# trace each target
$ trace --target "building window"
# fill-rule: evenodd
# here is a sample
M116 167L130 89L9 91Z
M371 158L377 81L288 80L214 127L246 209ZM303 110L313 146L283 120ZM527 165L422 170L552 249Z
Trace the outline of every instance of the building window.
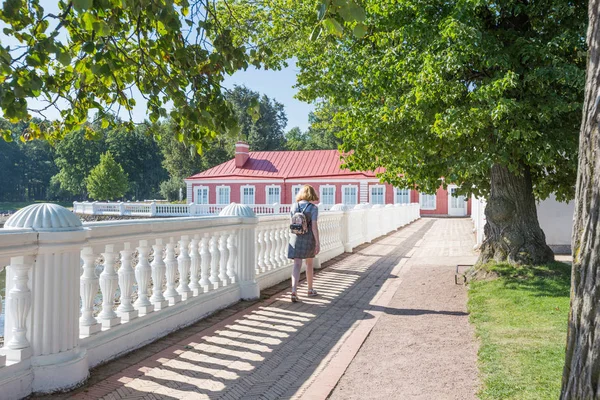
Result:
M436 205L436 196L435 194L431 195L427 194L420 194L420 208L423 210L434 210L437 208Z
M346 205L352 206L357 204L358 202L358 186L354 185L344 185L346 186L342 186L342 192L343 194L342 203Z
M281 191L280 186L269 186L267 187L266 188L266 204L270 205L275 203L280 204L281 200Z
M217 192L217 204L229 204L230 202L230 187L228 186L220 186L216 188Z
M410 202L410 189L401 189L395 188L395 203L398 204L409 204Z
M291 201L292 203L296 202L296 197L299 192L304 185L293 185L292 188L292 196Z
M196 194L195 198L196 202L196 204L209 204L209 188L205 186L198 186L196 187L195 188Z
M370 188L370 203L374 205L377 204L385 204L385 186L383 185L372 185Z
M324 185L320 186L320 202L325 205L334 205L335 203L335 186L331 185Z
M255 187L253 186L242 186L241 189L241 200L242 204L252 205L255 204Z

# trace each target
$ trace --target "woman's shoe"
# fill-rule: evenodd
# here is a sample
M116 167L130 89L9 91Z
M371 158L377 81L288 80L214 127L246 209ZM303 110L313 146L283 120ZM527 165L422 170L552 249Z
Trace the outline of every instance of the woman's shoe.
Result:
M291 301L295 303L296 302L298 302L298 299L297 294L292 292L291 295Z
M318 296L318 294L316 290L312 289L307 291L307 296L310 297L314 297Z

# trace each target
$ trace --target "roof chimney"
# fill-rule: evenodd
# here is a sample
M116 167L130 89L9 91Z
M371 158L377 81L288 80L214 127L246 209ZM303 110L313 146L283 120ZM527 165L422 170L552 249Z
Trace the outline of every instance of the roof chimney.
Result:
M249 144L243 141L238 141L235 145L235 162L236 168L240 168L243 167L246 162L249 158Z

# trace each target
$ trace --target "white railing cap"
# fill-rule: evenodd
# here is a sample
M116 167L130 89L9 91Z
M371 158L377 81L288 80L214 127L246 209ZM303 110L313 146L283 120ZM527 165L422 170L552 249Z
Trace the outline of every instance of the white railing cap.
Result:
M55 204L47 203L40 203L28 206L18 211L8 219L4 226L6 228L28 228L37 231L66 231L83 230L83 226L81 221L74 213L63 207Z
M334 204L336 205L332 206L330 210L333 211L346 211L350 208L346 205L344 204Z
M243 204L238 204L234 202L230 204L224 208L220 211L219 216L228 216L251 217L255 217L256 215L252 209L252 208L247 205Z

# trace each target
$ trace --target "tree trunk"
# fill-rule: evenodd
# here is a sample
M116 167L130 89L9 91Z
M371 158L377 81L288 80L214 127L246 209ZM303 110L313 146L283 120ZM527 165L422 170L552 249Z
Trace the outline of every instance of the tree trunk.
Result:
M589 23L587 37L589 49L582 123L580 131L578 176L577 181L575 216L572 241L573 257L571 297L571 306L569 318L565 365L563 373L561 399L600 399L600 339L597 343L595 338L600 338L600 174L600 134L598 124L599 120L600 50L600 0L590 0L588 9Z
M491 191L485 211L487 221L484 230L486 239L482 245L479 262L486 262L492 260L514 264L543 264L554 260L554 255L551 249L547 246L544 233L539 225L529 168L524 167L521 177L513 174L506 167L496 164L491 167Z

